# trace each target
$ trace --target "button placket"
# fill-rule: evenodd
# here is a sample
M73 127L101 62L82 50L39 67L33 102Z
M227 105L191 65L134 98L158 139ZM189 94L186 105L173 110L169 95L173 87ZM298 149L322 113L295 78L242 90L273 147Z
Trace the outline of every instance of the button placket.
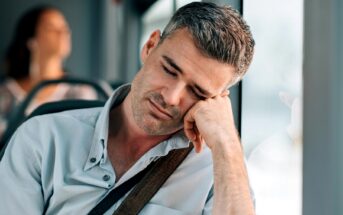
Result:
M109 176L111 175L106 174L104 175L103 175L102 179L107 182L108 181L109 181L111 177Z

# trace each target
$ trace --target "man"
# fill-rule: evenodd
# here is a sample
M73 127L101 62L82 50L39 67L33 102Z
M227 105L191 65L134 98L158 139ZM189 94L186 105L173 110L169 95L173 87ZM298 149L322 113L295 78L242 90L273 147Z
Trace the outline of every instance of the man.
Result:
M123 86L116 91L103 108L97 108L65 112L33 118L21 126L13 137L0 164L0 209L6 214L19 214L23 213L38 214L86 214L112 190L146 167L153 161L168 154L171 150L188 147L191 141L196 151L191 152L139 214L255 214L241 146L234 124L231 106L227 89L241 79L245 73L252 59L254 43L248 27L236 11L229 7L221 7L207 3L192 3L179 9L173 17L161 35L159 29L153 32L143 48L141 55L143 65L131 84ZM112 214L124 198L110 208L106 214Z

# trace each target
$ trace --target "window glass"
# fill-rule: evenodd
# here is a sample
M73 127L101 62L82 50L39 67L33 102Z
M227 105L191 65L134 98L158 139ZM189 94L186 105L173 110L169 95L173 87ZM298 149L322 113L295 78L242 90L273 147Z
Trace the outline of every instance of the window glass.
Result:
M160 0L156 2L144 13L144 14L142 18L142 28L141 47L139 48L142 48L144 44L149 37L152 32L157 29L163 30L165 26L168 22L173 13L173 1L169 0Z
M157 29L161 29L161 33L165 27L172 16L175 10L185 5L186 4L199 1L199 0L196 1L192 0L160 0L156 2L147 10L149 11L145 12L142 18L142 35L140 43L140 48L142 48L144 44L149 37L152 32L153 31Z
M244 0L244 17L251 27L256 43L256 49L252 65L247 75L243 81L242 104L242 141L245 148L252 188L255 194L257 214L264 215L301 215L301 184L302 176L301 172L302 160L302 42L303 20L303 2L299 0L284 1L280 0Z
M201 0L196 1L192 0L176 0L176 7L179 8L189 3L194 2L198 2Z

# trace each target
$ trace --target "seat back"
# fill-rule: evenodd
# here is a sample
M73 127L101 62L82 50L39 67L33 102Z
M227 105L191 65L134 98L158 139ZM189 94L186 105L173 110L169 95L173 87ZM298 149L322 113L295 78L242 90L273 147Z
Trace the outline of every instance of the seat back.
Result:
M87 100L77 99L74 99L70 100L65 100L45 103L37 107L32 113L28 115L25 121L35 116L47 114L60 112L69 110L78 109L90 108L97 107L102 107L105 103L104 101L96 100Z
M36 108L33 112L26 117L23 121L25 121L35 116L47 114L51 113L55 113L64 111L76 109L80 109L96 107L100 107L104 106L105 102L106 101L96 100L87 100L75 99L72 99L68 100L64 100L52 102L45 103ZM7 140L0 147L0 162L10 138L11 137L15 130L13 130L11 134L11 135L9 135Z
M98 95L100 100L106 101L109 97L113 91L110 85L105 82L87 80L83 79L66 77L62 79L50 80L43 81L37 85L32 89L21 103L19 103L17 107L13 110L10 116L8 121L8 125L1 138L0 143L0 152L7 143L14 132L27 117L26 114L26 110L33 100L38 93L44 88L49 86L63 83L71 85L80 85L87 86L93 89ZM71 104L67 102L63 105Z

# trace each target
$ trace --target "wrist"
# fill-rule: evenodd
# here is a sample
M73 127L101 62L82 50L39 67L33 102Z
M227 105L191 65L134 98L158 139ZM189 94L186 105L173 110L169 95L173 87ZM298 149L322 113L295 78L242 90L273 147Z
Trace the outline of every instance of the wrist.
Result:
M224 159L229 159L237 155L242 155L243 153L241 144L239 140L238 135L232 135L220 136L219 134L217 141L213 144L211 149L212 151L213 156Z

